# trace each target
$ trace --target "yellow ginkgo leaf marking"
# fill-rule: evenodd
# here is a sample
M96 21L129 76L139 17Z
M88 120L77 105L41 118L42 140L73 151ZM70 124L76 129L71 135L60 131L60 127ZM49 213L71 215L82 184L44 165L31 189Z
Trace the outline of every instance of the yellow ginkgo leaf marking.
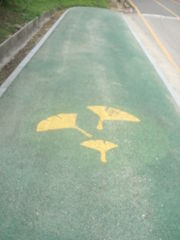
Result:
M84 130L78 127L76 123L77 115L78 114L66 114L62 113L54 116L52 116L44 120L40 121L38 125L37 126L37 132L48 131L52 130L69 129L67 128L75 129L79 131L86 136L90 138L93 136Z
M99 116L99 122L97 126L98 131L103 129L103 122L106 121L125 121L136 122L140 122L140 119L139 119L133 115L130 114L126 112L124 112L118 109L112 108L108 108L105 106L88 106L89 111L90 110Z
M107 162L106 157L106 152L114 148L118 147L119 146L115 144L107 141L106 142L102 140L91 140L83 142L82 141L81 146L82 146L92 149L99 151L101 155L101 160L104 164L105 163Z

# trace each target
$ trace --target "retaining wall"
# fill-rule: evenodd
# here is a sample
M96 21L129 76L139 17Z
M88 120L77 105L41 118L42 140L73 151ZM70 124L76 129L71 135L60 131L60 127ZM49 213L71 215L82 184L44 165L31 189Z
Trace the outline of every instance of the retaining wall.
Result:
M45 13L40 17L36 17L35 19L28 23L13 35L5 41L4 42L0 44L0 70L23 48L32 37L39 29L50 17L54 12L54 10L53 10L46 13Z

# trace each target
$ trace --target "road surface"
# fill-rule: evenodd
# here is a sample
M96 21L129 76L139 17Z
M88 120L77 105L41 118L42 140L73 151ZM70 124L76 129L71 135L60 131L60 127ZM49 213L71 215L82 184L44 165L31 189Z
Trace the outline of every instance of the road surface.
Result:
M137 5L141 12L147 19L151 25L153 29L157 34L159 38L172 56L177 65L180 67L180 43L179 45L180 39L180 3L176 0L149 0L151 1L145 0L134 0L134 3Z
M73 8L66 15L49 38L17 77L0 99L0 240L25 240L54 240L58 239L65 240L161 240L180 240L180 144L180 111L164 84L132 34L120 14L109 11L92 8Z
M129 0L135 9L134 14L124 14L123 18L124 18L129 27L131 31L151 62L169 90L172 96L180 108L180 81L179 83L180 75L180 44L179 46L180 38L180 3L175 0L168 0L164 1L160 0L145 1L137 0Z

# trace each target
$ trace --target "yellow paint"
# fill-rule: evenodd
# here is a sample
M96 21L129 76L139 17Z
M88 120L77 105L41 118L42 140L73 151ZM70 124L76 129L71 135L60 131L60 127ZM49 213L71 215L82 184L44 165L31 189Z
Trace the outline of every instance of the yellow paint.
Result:
M173 11L160 2L156 0L154 0L155 2L163 8L174 16L178 18L176 19L180 19L180 17Z
M79 131L86 136L90 138L92 137L92 135L88 133L84 130L80 128L76 125L77 114L66 114L63 113L53 116L50 117L45 120L42 120L37 126L37 132L48 131L52 130L69 129L67 128L75 129Z
M180 72L180 68L176 63L168 51L164 46L160 40L159 39L155 32L153 30L150 24L149 23L141 13L139 9L134 3L132 0L129 0L130 3L134 8L139 16L142 20L149 31L154 39L156 43L162 51L169 61L176 69L179 73Z
M140 120L136 117L126 112L124 112L118 109L112 108L108 108L105 106L88 106L88 109L92 111L99 116L99 122L97 126L98 131L103 129L103 122L106 121L125 121L136 122L140 122Z
M106 152L114 148L118 147L119 146L115 144L107 141L105 142L102 140L91 140L83 142L82 141L81 146L82 146L92 149L99 151L101 155L101 160L104 164L105 163L107 162L106 157Z

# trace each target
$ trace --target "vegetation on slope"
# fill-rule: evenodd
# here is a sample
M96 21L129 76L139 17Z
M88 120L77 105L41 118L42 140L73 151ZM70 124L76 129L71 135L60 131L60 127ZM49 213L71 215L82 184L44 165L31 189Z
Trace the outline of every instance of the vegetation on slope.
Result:
M108 0L0 0L0 43L3 41L10 35L17 31L19 27L23 25L27 22L33 19L34 17L39 16L44 12L46 12L53 9L63 9L74 6L82 6L101 7L105 8L108 7Z

